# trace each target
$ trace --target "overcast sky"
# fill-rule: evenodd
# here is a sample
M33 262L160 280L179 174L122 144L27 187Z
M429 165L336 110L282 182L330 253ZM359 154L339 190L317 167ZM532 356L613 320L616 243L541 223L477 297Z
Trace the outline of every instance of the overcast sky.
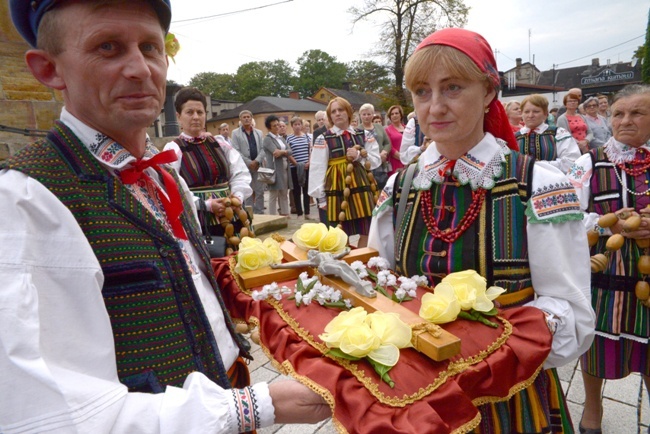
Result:
M235 73L240 65L253 61L287 60L297 70L296 61L305 50L320 49L334 56L341 62L368 59L367 54L376 44L380 21L359 23L353 27L351 15L346 12L351 5L361 5L364 0L251 0L235 2L225 2L210 0L176 0L172 2L173 16L171 31L177 35L182 47L174 63L170 64L168 77L181 84L187 84L194 75L201 72ZM542 71L551 69L555 63L561 67L577 66L591 63L592 58L600 57L600 63L629 62L635 49L644 43L650 0L464 0L470 8L466 28L482 34L497 52L497 63L501 72L514 67L516 58L533 62ZM207 16L222 15L201 20L183 21Z

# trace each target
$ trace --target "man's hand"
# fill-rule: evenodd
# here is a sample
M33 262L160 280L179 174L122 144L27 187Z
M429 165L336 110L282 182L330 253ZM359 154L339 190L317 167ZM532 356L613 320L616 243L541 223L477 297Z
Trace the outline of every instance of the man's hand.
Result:
M311 424L319 422L331 416L331 409L324 399L307 387L293 380L279 381L269 384L269 389L275 410L275 424L298 423L306 423Z
M259 162L256 160L252 160L249 166L249 169L254 171L258 170L259 166Z

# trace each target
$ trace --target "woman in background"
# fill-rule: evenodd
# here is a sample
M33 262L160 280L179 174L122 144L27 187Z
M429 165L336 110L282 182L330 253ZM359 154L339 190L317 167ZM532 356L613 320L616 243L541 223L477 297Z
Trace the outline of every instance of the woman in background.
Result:
M572 93L568 93L563 97L563 102L566 108L566 112L564 114L560 115L557 121L557 126L568 130L572 135L578 144L579 148L582 153L588 152L590 148L590 143L593 138L592 132L589 128L583 116L578 113L578 106L581 98L577 95Z
M309 169L310 148L311 138L308 134L303 133L303 128L304 122L300 117L296 116L291 119L290 124L293 130L293 134L288 135L287 142L290 146L293 159L297 163L292 163L290 166L291 173L293 202L296 210L297 217L301 217L304 213L305 219L310 220L310 197L307 190L307 184Z
M505 104L505 109L508 119L510 125L513 133L517 132L523 126L521 109L521 105L519 101L513 100Z
M647 247L650 243L650 214L647 207L650 203L648 182L650 175L650 85L631 85L625 87L615 96L611 107L613 136L603 147L596 148L579 158L569 173L569 178L576 188L585 217L584 225L587 230L595 230L601 235L596 245L592 246L592 254L604 253L610 234L622 234L624 241L623 246L610 254L610 258L604 270L591 274L591 301L596 314L596 336L592 346L581 358L582 375L585 387L585 404L580 426L581 433L597 434L601 432L602 407L601 392L604 379L621 379L635 372L642 374L646 387L650 389L650 302L634 292L637 282L646 280L646 275L638 269L639 258L648 254ZM623 230L623 219L608 229L601 229L598 224L599 217L612 212L618 215L635 213L641 217L640 227L632 230Z
M612 136L611 128L606 118L599 114L599 101L597 97L590 97L584 102L584 106L586 113L584 116L587 125L593 134L593 138L589 145L591 149L603 146Z
M400 152L405 125L401 122L404 116L403 108L399 105L394 105L389 108L387 114L390 124L386 127L386 131L391 143L391 151L389 161L392 168L390 175L405 166L400 159Z
M373 122L375 111L373 104L366 103L361 106L359 110L359 114L361 118L361 126L365 131L367 141L376 141L379 151L381 159L381 165L372 171L377 184L377 189L380 190L384 187L388 178L390 170L390 165L387 160L388 156L391 151L391 143L386 133L384 128L381 124Z
M581 153L575 141L569 132L562 128L552 127L545 123L548 116L548 101L543 95L533 94L524 98L521 104L522 115L525 125L515 134L520 150L523 154L534 156L536 160L549 161L551 165L566 173L570 168L575 160L580 157Z

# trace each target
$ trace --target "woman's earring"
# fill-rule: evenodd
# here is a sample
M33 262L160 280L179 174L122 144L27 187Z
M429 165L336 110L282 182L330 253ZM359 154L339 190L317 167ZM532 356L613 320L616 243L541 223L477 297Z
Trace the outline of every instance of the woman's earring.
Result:
M487 113L485 114L489 113L490 109L490 108L491 107L487 106L484 111L484 113Z

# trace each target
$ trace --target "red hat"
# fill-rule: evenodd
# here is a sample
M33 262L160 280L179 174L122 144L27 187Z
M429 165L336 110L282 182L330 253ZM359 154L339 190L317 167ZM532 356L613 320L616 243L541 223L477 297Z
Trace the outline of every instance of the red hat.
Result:
M443 45L451 47L467 55L476 65L480 70L488 75L497 93L488 106L489 110L484 117L484 130L507 142L509 148L518 151L519 147L510 126L508 118L502 105L497 98L500 85L500 79L495 59L491 48L487 41L479 34L468 30L457 28L446 28L435 32L427 37L417 46L416 51L431 45Z

